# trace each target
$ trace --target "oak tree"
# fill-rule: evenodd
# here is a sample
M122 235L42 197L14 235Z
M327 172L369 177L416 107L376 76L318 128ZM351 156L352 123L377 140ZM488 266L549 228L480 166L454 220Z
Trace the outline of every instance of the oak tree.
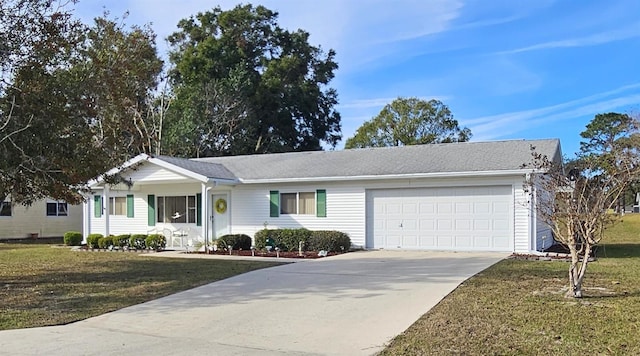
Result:
M460 128L448 107L440 101L436 100L427 101L416 98L399 98L386 105L379 114L359 127L354 136L346 141L345 148L383 147L390 146L400 146L422 144L459 142L468 141L471 137L471 131L467 128Z

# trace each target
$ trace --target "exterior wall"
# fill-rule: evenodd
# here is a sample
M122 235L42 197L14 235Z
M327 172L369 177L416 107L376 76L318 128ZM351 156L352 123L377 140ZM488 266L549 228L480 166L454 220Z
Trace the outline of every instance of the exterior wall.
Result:
M522 186L524 176L510 176L512 177L436 179L401 179L382 181L365 181L292 184L251 184L235 186L232 192L231 205L232 233L242 233L252 236L266 225L270 228L293 228L304 227L312 230L323 229L339 230L348 233L354 246L365 247L367 239L366 191L374 189L413 188L469 186L508 185L513 187L514 252L529 252L531 248L531 233L530 216L526 198ZM269 217L269 191L276 190L281 193L292 192L313 191L317 189L325 189L327 200L327 218L320 218L309 215L281 215L276 218Z
M159 196L171 196L194 195L201 193L201 183L183 182L179 184L153 184L135 185L131 190L127 189L117 190L111 189L109 193L109 197L125 196L132 193L134 197L134 216L130 218L126 216L111 215L109 218L109 234L115 235L124 234L138 234L161 233L167 237L169 245L173 232L179 229L188 229L190 238L191 237L203 242L202 228L196 224L163 222L164 223L157 223L153 226L148 226L148 195L153 194L156 198ZM103 202L103 213L100 218L96 218L94 208L93 197L91 197L89 203L89 233L94 233L105 234L105 224L106 218L105 214L106 204ZM94 194L104 196L103 191L99 190Z
M255 233L266 226L273 229L278 228L299 228L304 227L311 230L338 230L349 234L353 245L364 246L365 240L365 190L362 185L331 183L314 183L312 184L275 184L271 185L255 184L240 186L236 186L232 192L230 204L232 226L231 233L242 233L253 237ZM270 217L270 207L269 192L275 190L281 193L294 192L308 192L315 191L319 189L326 189L326 205L327 217L317 217L313 215L281 215L277 217Z
M458 178L400 179L380 181L371 180L336 182L254 184L243 184L215 187L208 191L208 195L224 192L228 193L229 232L235 234L246 234L252 237L266 226L270 228L296 228L303 227L313 230L340 230L350 235L353 246L365 247L367 239L366 191L374 189L412 188L507 185L513 187L513 224L514 252L530 252L534 247L532 216L523 187L523 176L507 176L503 177L473 178ZM134 194L134 217L110 216L110 234L164 232L169 239L172 232L182 228L188 228L192 236L203 242L202 227L190 224L157 223L155 227L147 226L147 196L152 193L156 196L171 195L194 195L202 192L202 184L185 179L173 184L168 183L164 177L161 184L134 184L133 189L111 190L110 196ZM326 190L326 217L317 217L313 215L281 215L277 217L270 217L270 191L286 192L311 192L320 189ZM94 218L94 206L92 199L86 210L89 214L89 232L104 234L105 216ZM210 199L206 199L209 206L209 214L202 217L203 222L208 221L212 212Z
M0 216L0 238L22 238L29 237L33 234L38 234L39 237L62 237L66 231L82 231L82 205L74 205L68 204L68 216L46 216L46 206L47 200L36 201L31 207L26 207L18 205L12 207L12 216L8 217Z

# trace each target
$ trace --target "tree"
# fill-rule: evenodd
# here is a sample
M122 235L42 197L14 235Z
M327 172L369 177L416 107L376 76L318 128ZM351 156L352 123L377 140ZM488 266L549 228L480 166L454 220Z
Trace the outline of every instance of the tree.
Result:
M399 146L422 144L456 142L464 142L469 140L472 135L469 129L460 127L447 106L438 100L431 100L427 101L416 98L399 98L386 105L379 114L359 127L354 136L346 141L345 148L349 149L353 148Z
M334 50L324 54L322 50L309 44L309 34L301 30L290 32L279 27L276 20L278 15L262 6L240 5L231 10L223 11L218 7L179 22L179 30L168 38L171 45L170 59L174 66L171 77L175 98L167 118L163 144L167 152L184 156L227 155L323 149L322 143L335 147L340 137L340 116L335 110L337 95L335 90L327 87L337 68Z
M137 139L143 126L135 116L145 113L145 97L154 85L153 71L142 73L152 68L157 69L157 61L148 66L147 59L153 61L148 44L150 36L134 31L128 34L108 20L99 19L91 29L74 19L66 9L66 3L44 0L0 1L0 201L10 196L12 202L28 205L39 199L49 197L75 203L83 200L80 192L88 180L117 165L144 148L144 140Z
M527 167L533 168L533 173L524 185L528 191L535 192L537 216L551 227L555 239L568 247L571 255L571 262L569 268L569 288L566 295L577 298L582 297L582 287L590 257L604 236L604 229L618 220L618 215L613 212L618 200L640 172L640 134L638 121L626 115L614 113L596 115L581 134L585 141L581 142L581 149L567 172L560 163L551 161L546 157L536 153L532 147L533 160Z
M108 157L115 159L108 163L112 166L113 161L120 162L140 153L153 153L160 136L159 127L152 122L154 105L153 92L157 87L163 63L158 56L155 44L155 35L150 28L133 26L129 31L122 24L108 18L108 12L101 17L95 18L93 27L88 30L84 47L80 53L80 59L72 69L73 74L82 80L83 94L89 102L89 124L94 140Z

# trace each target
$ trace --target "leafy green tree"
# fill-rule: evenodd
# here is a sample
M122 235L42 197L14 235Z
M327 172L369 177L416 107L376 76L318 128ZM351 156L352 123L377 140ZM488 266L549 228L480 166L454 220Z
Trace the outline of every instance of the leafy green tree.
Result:
M346 141L345 148L349 149L354 148L400 146L422 144L454 142L461 142L468 141L471 137L471 131L467 128L460 128L447 106L438 100L431 100L427 101L416 98L399 98L386 105L378 115L360 126L353 137Z
M569 266L569 286L567 296L578 298L583 296L583 283L589 261L589 258L604 236L604 229L618 221L618 215L612 212L627 189L636 180L640 173L640 134L638 121L624 114L610 113L597 115L581 134L582 138L581 149L576 158L570 162L569 170L564 169L563 165L533 151L533 161L528 166L536 172L547 172L543 175L532 174L525 185L530 192L540 192L536 197L536 209L538 218L552 228L554 238L568 247L571 255L571 262Z
M98 19L94 28L88 28L73 18L64 3L45 0L0 1L0 67L0 201L10 195L12 202L28 205L46 196L78 203L82 198L79 192L88 180L119 164L132 155L146 149L140 133L140 125L136 126L136 116L145 113L145 98L155 84L153 77L159 65L149 53L150 36L126 32L108 20Z
M153 92L157 87L163 63L158 56L155 41L155 35L149 27L134 27L128 29L105 14L101 17L95 18L93 27L88 30L84 47L80 53L80 59L73 69L73 73L82 79L83 95L90 101L89 110L89 125L92 131L94 140L109 157L122 161L139 153L153 153L159 134L159 127L151 121L154 102Z
M322 149L322 142L334 147L340 138L340 115L334 108L337 103L337 92L327 87L337 68L333 49L326 54L319 48L308 44L309 34L301 29L291 33L277 25L277 14L262 6L240 5L231 10L223 11L218 7L179 22L179 30L168 38L171 45L170 59L174 67L171 76L175 98L168 113L163 138L164 153L192 156L228 155Z

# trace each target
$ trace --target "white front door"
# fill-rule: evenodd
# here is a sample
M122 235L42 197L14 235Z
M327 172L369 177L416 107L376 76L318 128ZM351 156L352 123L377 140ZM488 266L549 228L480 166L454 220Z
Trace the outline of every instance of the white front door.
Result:
M224 235L229 233L229 214L230 209L228 195L225 193L221 194L213 194L212 197L213 225L213 238L216 239Z

